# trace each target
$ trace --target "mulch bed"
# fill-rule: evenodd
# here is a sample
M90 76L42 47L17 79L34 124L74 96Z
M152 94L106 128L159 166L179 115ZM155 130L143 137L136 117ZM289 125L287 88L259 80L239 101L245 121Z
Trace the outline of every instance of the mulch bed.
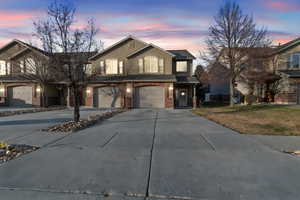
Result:
M45 129L42 129L42 131L53 132L75 132L92 126L104 120L112 117L117 114L121 113L125 111L126 110L119 110L110 111L97 115L92 115L87 118L89 119L85 119L81 120L78 122L71 121L56 125L50 127Z
M10 144L4 147L0 147L0 165L3 163L18 157L24 154L26 154L35 151L39 149L39 147L26 145L22 144L23 145L17 144Z
M49 111L62 110L66 108L67 107L59 106L54 106L56 107L40 108L26 109L22 110L8 111L0 111L0 117L10 116L24 114L29 113L33 113Z

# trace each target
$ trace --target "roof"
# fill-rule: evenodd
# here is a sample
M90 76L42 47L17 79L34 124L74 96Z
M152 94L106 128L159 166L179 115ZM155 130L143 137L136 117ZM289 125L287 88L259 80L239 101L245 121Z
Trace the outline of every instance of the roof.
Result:
M169 52L175 55L175 59L196 59L196 57L191 54L188 50L184 49L185 50L166 50Z
M4 75L0 76L0 83L3 82L32 82L35 80L30 80L27 78L23 76L17 75Z
M95 51L93 52L79 52L67 53L63 53L57 52L59 53L53 53L52 55L56 57L57 58L59 58L63 56L67 55L71 57L76 56L82 56L86 59L88 60L91 57L97 54L97 52Z
M88 59L92 60L105 53L115 47L129 40L136 40L141 42L147 45L147 43L143 42L145 41L140 40L137 38L131 35L127 36L127 37L112 45L96 54L90 58Z
M138 74L136 75L118 76L119 75L111 76L97 76L92 79L91 82L126 82L131 81L135 82L144 81L152 81L171 82L176 82L176 76L174 75L160 75L142 74Z
M300 78L300 70L280 70L278 71L287 75L291 78Z
M177 56L175 55L174 54L159 47L155 45L150 43L150 44L145 47L142 48L138 50L127 56L127 58L129 58L147 49L151 47L154 48L158 49L168 54L173 57Z
M297 38L291 41L277 47L276 52L277 53L279 53L294 46L295 45L299 44L300 42L300 37L298 38Z
M190 77L184 76L177 76L176 79L177 80L176 83L193 83L195 84L200 83L196 77L194 76Z
M33 51L37 52L45 56L49 55L48 54L48 53L38 48L24 42L16 39L13 40L7 44L5 45L1 48L0 47L0 51L1 51L7 48L16 43L17 43L23 46L27 49L29 49ZM23 53L22 49L20 52L22 51Z

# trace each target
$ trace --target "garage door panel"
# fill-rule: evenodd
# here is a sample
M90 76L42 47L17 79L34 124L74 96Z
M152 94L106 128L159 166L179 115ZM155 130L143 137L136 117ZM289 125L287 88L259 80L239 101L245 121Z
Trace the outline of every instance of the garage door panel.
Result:
M164 108L165 106L164 100L165 98L164 91L164 87L156 86L146 86L144 87L140 87L136 88L135 103L135 107L140 108Z
M32 106L32 95L33 97L32 87L28 86L18 86L16 87L10 87L8 93L8 97L9 105L12 106Z
M99 88L95 88L94 91L94 107L103 108L118 107L116 108L121 107L121 99L120 92L118 88L106 87L101 87ZM117 95L117 96L115 95L116 93Z

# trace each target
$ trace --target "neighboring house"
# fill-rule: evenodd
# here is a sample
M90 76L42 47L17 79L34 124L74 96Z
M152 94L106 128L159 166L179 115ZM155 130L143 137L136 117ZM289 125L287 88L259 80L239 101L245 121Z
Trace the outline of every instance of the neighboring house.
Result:
M258 78L263 77L265 83L255 87L254 94L266 98L266 94L268 90L272 87L272 84L276 84L276 92L274 102L281 104L300 104L300 38L299 38L285 44L274 47L267 49L262 49L260 55L264 57L263 59L267 60L267 64L266 71L258 71L252 74ZM224 90L228 97L229 95L229 83L223 82L225 83L215 82L212 81L210 84L211 90L211 96L224 96ZM245 80L242 75L237 78L237 83L236 87L237 91L246 96L249 91L249 84ZM258 63L261 62L259 57L253 61L252 65L254 69ZM256 55L261 49L255 49ZM278 82L278 76L280 80Z
M290 104L300 104L300 38L291 41L276 48L274 54L273 54L276 61L274 68L278 74L282 77L279 87L280 93L275 96L275 102L279 103Z
M28 79L23 75L30 72L28 65L32 57L36 57L43 56L48 57L49 55L45 52L31 45L25 43L19 40L13 40L13 41L4 46L0 50L0 105L9 106L39 106L41 103L40 91L40 87L37 81ZM46 89L49 96L50 102L49 100L50 105L56 105L61 103L59 98L60 94L56 84L49 84Z
M196 86L199 82L192 74L194 56L186 50L165 50L152 44L148 44L132 36L129 36L124 39L100 52L89 56L90 69L87 73L94 73L95 75L92 80L88 83L86 89L82 91L82 105L93 107L111 107L136 108L178 108L191 107L196 104ZM13 106L21 106L30 105L39 106L41 103L39 91L40 91L37 81L25 79L21 74L26 72L26 61L29 55L33 54L46 56L50 58L57 54L50 54L18 40L14 40L0 49L0 105ZM72 105L72 99L66 83L62 83L50 82L47 87L50 105ZM12 64L14 59L20 60L19 64Z

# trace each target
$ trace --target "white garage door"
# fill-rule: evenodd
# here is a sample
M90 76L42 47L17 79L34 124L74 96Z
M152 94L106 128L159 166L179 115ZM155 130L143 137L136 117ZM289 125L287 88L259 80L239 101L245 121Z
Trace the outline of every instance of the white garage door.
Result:
M146 86L144 87L140 87L136 88L135 95L135 107L138 108L164 108L165 106L165 96L164 87L156 86Z
M8 97L9 105L12 106L22 106L20 107L27 106L32 106L32 98L33 94L32 87L28 86L19 86L15 87L9 87L8 90Z
M103 108L104 108L117 107L115 108L121 107L121 93L119 88L115 87L100 87L94 89L94 107Z

